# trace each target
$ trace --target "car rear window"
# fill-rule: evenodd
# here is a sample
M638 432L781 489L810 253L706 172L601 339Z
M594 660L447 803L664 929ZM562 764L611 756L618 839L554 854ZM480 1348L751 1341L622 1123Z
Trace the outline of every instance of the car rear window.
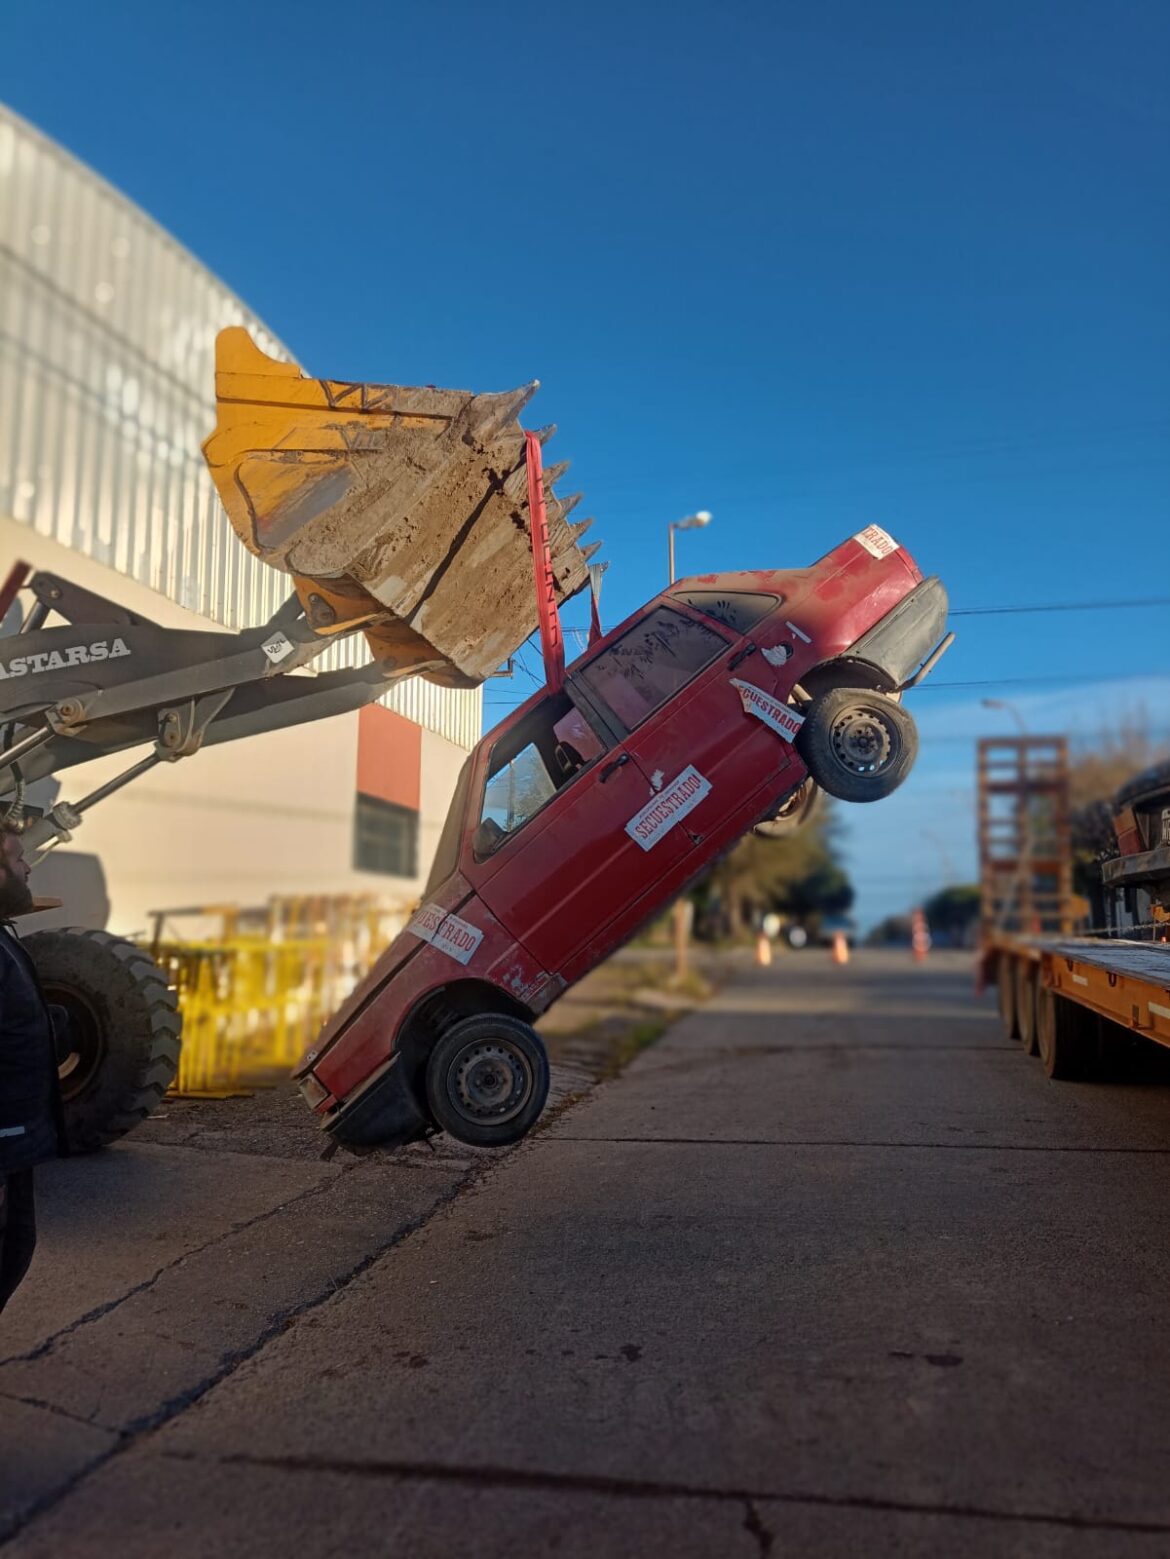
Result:
M773 594L750 592L697 591L675 594L676 598L740 634L747 634L780 603L780 597Z
M714 629L665 607L656 608L625 634L575 673L589 692L604 703L632 731L728 647L728 641Z

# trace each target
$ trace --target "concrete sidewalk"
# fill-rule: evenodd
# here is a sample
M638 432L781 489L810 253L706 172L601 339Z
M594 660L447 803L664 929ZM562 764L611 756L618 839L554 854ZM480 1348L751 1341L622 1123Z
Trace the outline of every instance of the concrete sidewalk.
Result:
M306 1308L249 1357L147 1424L107 1409L159 1352L201 1347L197 1252L169 1269L192 1276L185 1328L119 1306L100 1345L91 1325L69 1372L54 1348L0 1369L0 1389L35 1414L25 1452L68 1458L71 1435L105 1458L21 1527L8 1550L24 1559L286 1554L519 1555L1164 1555L1170 1548L1168 1353L1160 1314L1170 1280L1170 1090L1049 1084L970 999L967 963L940 957L918 970L902 955L863 954L843 973L813 953L745 974L633 1065L509 1156L480 1168L330 1299ZM303 1186L285 1208L280 1262L312 1261L320 1241L349 1237L312 1219L332 1183Z

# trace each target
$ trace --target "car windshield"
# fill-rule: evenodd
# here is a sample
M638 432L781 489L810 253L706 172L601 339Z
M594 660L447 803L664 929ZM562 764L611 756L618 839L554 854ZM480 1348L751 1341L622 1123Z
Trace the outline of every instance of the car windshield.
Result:
M475 755L474 751L466 760L459 774L426 885L425 896L430 896L457 870L460 845L467 799Z
M476 853L483 857L536 813L570 780L605 750L603 742L565 692L546 699L518 725L499 739L492 752L480 813Z

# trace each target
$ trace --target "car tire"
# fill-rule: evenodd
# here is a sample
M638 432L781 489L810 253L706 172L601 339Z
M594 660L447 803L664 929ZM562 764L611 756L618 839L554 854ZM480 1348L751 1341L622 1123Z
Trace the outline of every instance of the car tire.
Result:
M32 961L47 1002L65 1009L68 1035L59 1044L59 1078L66 1135L71 1153L86 1153L105 1146L129 1132L156 1109L177 1074L182 1026L176 995L163 971L140 946L101 930L71 929L37 931L21 939Z
M833 688L814 699L796 739L797 748L814 782L830 795L845 801L865 803L881 800L898 788L909 774L917 754L918 738L914 721L904 707L882 694L867 689Z
M808 824L821 809L823 802L823 792L811 778L806 778L775 810L772 814L755 825L753 831L758 836L772 840L781 840L791 837Z
M435 1124L455 1139L475 1146L500 1147L517 1142L532 1128L544 1108L549 1088L549 1064L544 1044L531 1025L511 1015L490 1013L464 1018L445 1030L431 1051L426 1068L426 1101Z

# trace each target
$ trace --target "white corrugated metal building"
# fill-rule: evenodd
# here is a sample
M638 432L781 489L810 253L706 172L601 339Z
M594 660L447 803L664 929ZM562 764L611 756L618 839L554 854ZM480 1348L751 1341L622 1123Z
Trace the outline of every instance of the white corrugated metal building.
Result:
M170 626L242 628L263 623L289 593L287 580L245 551L223 513L198 447L214 424L214 340L223 325L244 323L270 354L291 355L224 285L132 202L16 115L0 105L0 574L20 556ZM76 845L102 858L115 931L139 929L150 909L204 902L262 902L270 893L377 892L409 899L430 863L459 765L481 732L481 692L448 691L412 678L367 712L215 749L157 771L94 811ZM101 763L65 775L66 798L106 776ZM361 640L349 640L317 664L363 656Z

